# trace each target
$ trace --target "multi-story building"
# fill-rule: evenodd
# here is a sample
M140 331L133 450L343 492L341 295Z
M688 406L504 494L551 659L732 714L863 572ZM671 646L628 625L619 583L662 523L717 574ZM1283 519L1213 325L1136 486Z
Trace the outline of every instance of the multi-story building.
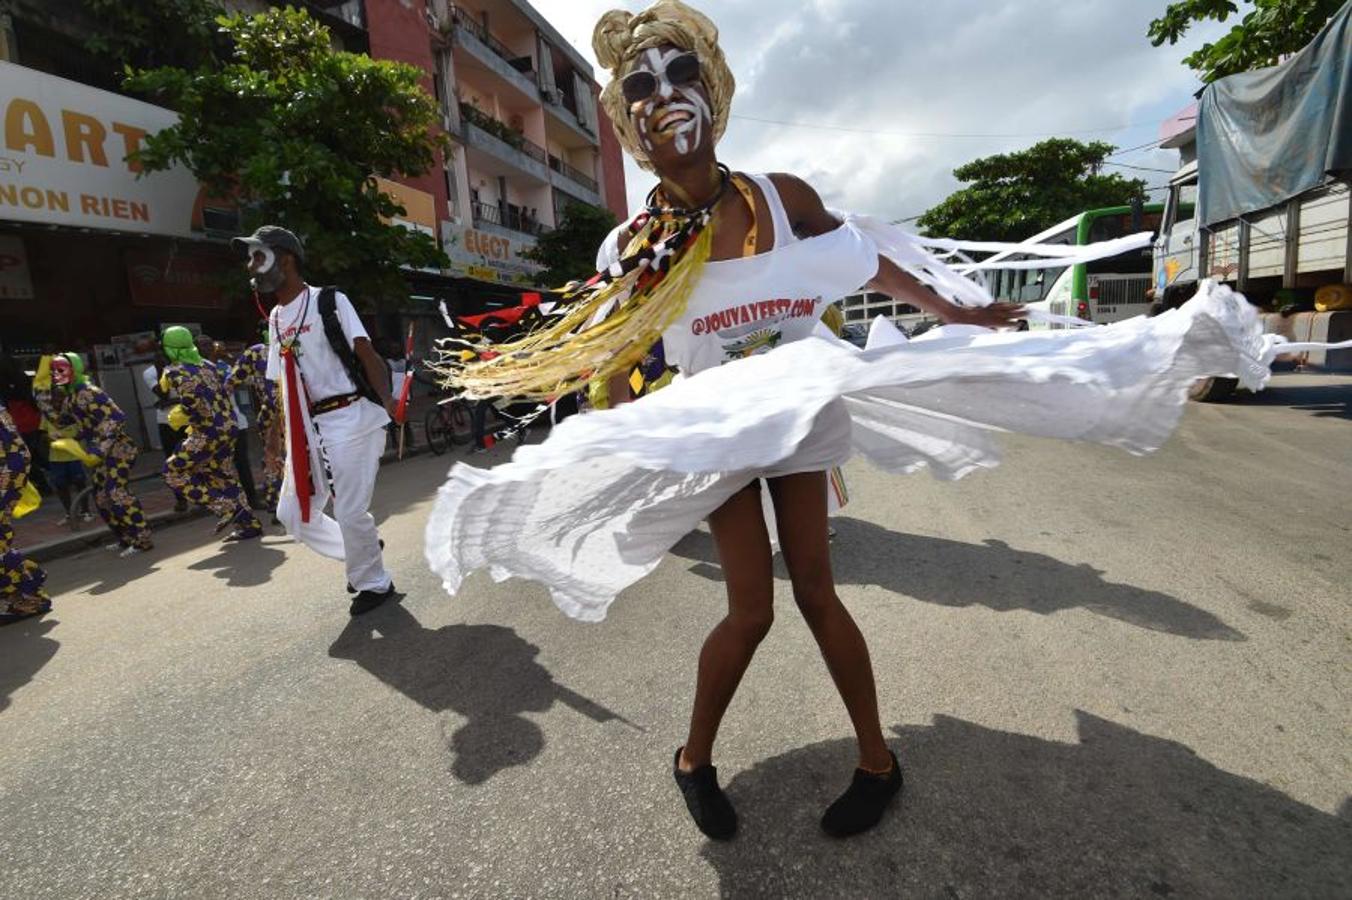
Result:
M589 63L525 0L366 0L372 56L404 60L430 72L429 87L441 105L443 126L456 144L450 158L443 160L440 182L432 175L409 185L434 197L438 232L455 273L493 284L530 284L538 268L521 257L540 234L557 226L569 204L578 203L608 208L619 218L627 214L621 151L597 102L599 90Z
M858 328L867 329L868 324L875 318L880 315L890 320L903 330L908 332L922 322L932 318L916 307L897 300L886 294L872 291L861 291L844 297L839 303L844 313L846 327L852 331Z

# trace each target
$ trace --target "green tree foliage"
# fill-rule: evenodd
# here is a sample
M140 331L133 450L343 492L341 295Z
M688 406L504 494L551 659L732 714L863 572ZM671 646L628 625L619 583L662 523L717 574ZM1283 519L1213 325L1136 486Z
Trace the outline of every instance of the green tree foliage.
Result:
M182 163L217 196L236 196L246 208L246 229L262 223L281 224L301 235L307 246L307 278L314 283L336 283L361 302L406 294L400 267L440 267L449 264L433 238L387 222L406 212L393 198L379 190L373 176L417 175L429 171L444 140L432 129L438 118L435 101L421 88L422 73L414 67L334 50L328 30L302 11L287 8L217 19L233 50L228 59L191 70L169 67L133 72L126 86L178 111L180 123L149 137L136 158L150 172Z
M968 184L919 217L918 224L927 234L957 239L1021 241L1084 210L1130 204L1133 198L1145 199L1145 182L1115 174L1098 174L1105 159L1116 147L1104 142L1085 143L1066 138L1047 139L1025 150L976 159L954 170L954 176Z
M545 267L538 280L545 286L560 287L572 280L588 278L594 274L597 251L602 242L618 223L615 217L606 209L575 203L566 208L562 221L556 229L541 236L536 246L521 255Z
M215 21L224 12L218 0L79 0L83 9L98 26L84 39L85 47L95 56L108 62L117 70L124 66L143 68L166 66L197 66L226 50Z
M1206 82L1232 74L1275 64L1284 55L1297 51L1306 45L1344 4L1346 0L1252 0L1252 9L1228 32L1215 43L1207 43L1183 60ZM1210 20L1224 22L1238 13L1238 4L1233 0L1179 0L1168 5L1161 17L1150 22L1148 35L1153 45L1176 44L1195 23Z

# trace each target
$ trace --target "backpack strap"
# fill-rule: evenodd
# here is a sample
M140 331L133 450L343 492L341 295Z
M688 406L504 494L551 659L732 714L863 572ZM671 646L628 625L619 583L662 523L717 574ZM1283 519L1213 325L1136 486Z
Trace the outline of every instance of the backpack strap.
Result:
M353 346L343 329L336 310L336 289L333 285L321 288L318 300L318 308L326 337L332 349L346 369L358 392L364 397L379 405L381 401L379 396L369 383L364 369L357 357Z

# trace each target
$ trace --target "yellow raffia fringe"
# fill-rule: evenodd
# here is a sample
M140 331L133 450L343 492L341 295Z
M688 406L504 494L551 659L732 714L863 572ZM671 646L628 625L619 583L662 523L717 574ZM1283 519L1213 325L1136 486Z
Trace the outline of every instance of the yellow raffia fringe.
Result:
M611 284L586 301L573 303L562 317L514 341L483 345L498 354L493 359L466 361L454 343L438 348L439 358L430 368L442 377L444 386L472 399L506 398L549 401L585 388L588 383L627 372L643 359L665 330L681 316L711 253L713 230L711 221L704 227L694 243L674 261L668 274L650 294L631 296L641 270L636 270ZM599 323L592 324L615 301L619 308ZM648 235L646 231L634 238L625 254L630 253Z

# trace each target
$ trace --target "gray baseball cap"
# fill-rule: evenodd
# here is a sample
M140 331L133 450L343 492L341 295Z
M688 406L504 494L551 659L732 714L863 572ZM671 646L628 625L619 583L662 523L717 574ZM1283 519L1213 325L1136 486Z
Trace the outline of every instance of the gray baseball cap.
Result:
M232 238L231 243L232 248L247 255L254 246L264 246L275 251L285 251L294 255L298 260L303 262L305 257L303 244L294 233L279 226L265 225L260 227L250 236Z

